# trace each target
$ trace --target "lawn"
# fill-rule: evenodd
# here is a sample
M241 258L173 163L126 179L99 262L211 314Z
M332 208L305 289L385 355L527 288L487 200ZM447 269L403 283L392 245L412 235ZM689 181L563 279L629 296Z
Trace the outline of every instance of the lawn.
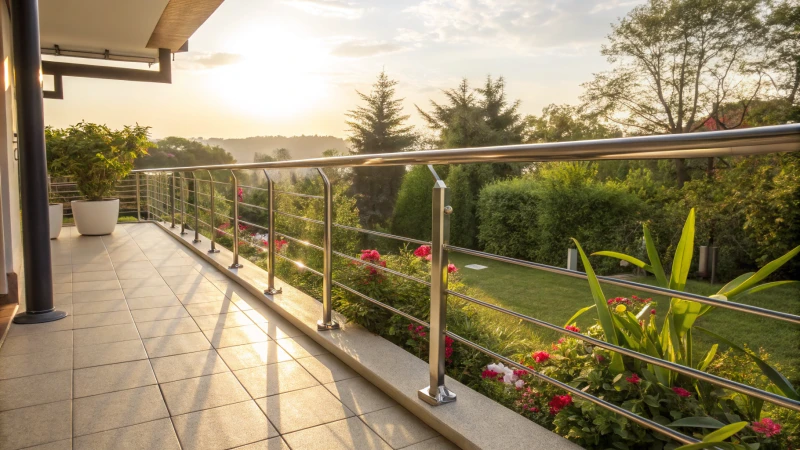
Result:
M450 254L450 260L460 268L459 274L472 295L482 300L502 306L516 312L562 326L577 310L593 303L587 281L537 270L460 254ZM698 325L711 330L736 343L745 344L754 349L762 347L771 355L770 361L781 365L785 374L797 385L800 380L800 326L735 311L718 308L697 321ZM741 298L739 302L794 314L800 314L800 283L767 290ZM619 296L628 297L635 294L641 297L652 297L658 304L657 309L660 315L666 312L669 303L667 298L629 290L625 288L603 284L603 290L606 298ZM687 283L687 291L703 295L715 294L722 285L712 285L707 282L691 280ZM577 321L582 329L594 323L597 314L588 312ZM706 349L713 343L699 332L694 335L700 342L699 350ZM557 333L539 329L538 333L547 341L557 339ZM651 277L636 277L633 281L655 285L655 279ZM481 270L473 270L464 267L469 264L480 264L489 268Z

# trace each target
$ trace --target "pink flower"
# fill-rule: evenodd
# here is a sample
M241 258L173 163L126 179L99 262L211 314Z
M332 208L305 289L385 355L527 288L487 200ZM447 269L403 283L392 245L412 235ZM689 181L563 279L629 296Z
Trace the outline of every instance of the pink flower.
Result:
M427 255L426 257L425 255L425 260L427 261L431 261L432 257L432 255Z
M757 422L752 422L751 426L754 432L764 435L764 437L768 438L776 435L780 433L782 428L780 424L771 420L770 418L763 418Z
M447 271L448 269L448 273L453 273L458 272L458 268L453 264L448 264Z
M568 394L564 395L557 395L552 398L548 404L550 408L550 414L553 415L557 414L559 411L573 403L572 397Z
M565 338L559 338L557 342L559 344L563 344L565 342Z
M243 188L239 187L238 190L237 195L238 199L240 202L244 201L244 195Z
M641 379L636 373L633 373L630 377L626 377L626 381L627 381L632 384L637 385L640 383Z
M514 375L518 376L516 377L521 377L529 374L528 373L526 370L517 369L513 371Z
M580 333L581 330L576 326L573 325L569 325L564 328L567 330L572 331L578 333Z
M431 253L431 247L427 245L422 245L414 251L414 255L418 257L426 257L430 255Z
M484 379L493 379L502 378L503 374L496 372L492 370L487 369L482 372L481 377Z
M550 357L549 353L545 351L537 351L539 352L535 352L531 355L536 363L541 363L548 360Z
M672 390L674 393L681 397L690 397L691 393L685 389L683 388L677 387L673 387Z
M375 262L379 261L381 257L378 251L376 250L361 250L361 260L367 261L371 261Z

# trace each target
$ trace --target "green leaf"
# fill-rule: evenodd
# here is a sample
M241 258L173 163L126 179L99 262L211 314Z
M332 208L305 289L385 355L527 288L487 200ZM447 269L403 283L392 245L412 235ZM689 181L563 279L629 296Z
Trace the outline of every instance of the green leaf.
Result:
M700 442L698 443L685 445L677 448L674 450L697 450L715 448L713 449L735 450L736 448L733 444L722 442Z
M703 438L703 442L721 442L740 431L745 427L746 427L748 423L744 421L738 422L727 425L707 435Z
M725 426L725 424L711 417L688 417L675 421L666 426L675 427L685 427L704 428L717 429L721 428Z
M731 290L726 293L726 295L729 299L746 290L752 287L775 271L799 253L800 253L800 247L799 245L782 256L774 260L767 264L746 280Z
M800 400L800 396L789 381L778 371L772 367L756 355L733 343L727 339L715 333L700 327L696 327L696 329L703 332L729 346L739 351L744 353L752 359L758 366L764 375L768 377L783 396L796 400Z
M761 284L746 290L739 293L737 297L741 297L752 294L757 292L776 287L782 285L796 283L799 281L791 280L785 280L783 281L778 281Z
M729 282L720 289L717 294L723 295L727 292L737 287L746 280L756 273L754 272L748 272L737 277Z
M564 326L564 327L568 326L573 323L574 323L577 318L589 310L596 307L598 305L594 304L596 305L591 305L580 309L568 320Z
M648 272L652 272L652 268L644 262L634 257L624 254L618 252L608 251L602 251L598 252L592 253L592 256L607 256L615 258L626 261L638 267L648 271Z
M683 291L685 287L686 282L690 268L692 258L695 232L695 211L692 207L686 221L674 256L669 288L674 290Z
M716 354L718 348L718 344L714 344L709 350L706 355L703 359L698 365L697 369L705 372Z
M683 337L686 333L693 325L702 312L704 304L691 301L674 298L673 297L671 311L673 318L673 322L675 326L675 330L679 336Z
M656 278L660 286L665 288L669 286L662 264L653 239L647 226L643 224L643 229L647 253L651 266L651 271Z

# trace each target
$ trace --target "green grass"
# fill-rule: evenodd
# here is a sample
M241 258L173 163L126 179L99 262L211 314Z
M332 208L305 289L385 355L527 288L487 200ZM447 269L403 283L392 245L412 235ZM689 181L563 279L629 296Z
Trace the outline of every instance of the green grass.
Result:
M499 305L514 311L561 326L579 309L593 303L587 281L537 270L460 254L450 254L450 260L460 268L459 274L472 295L482 300ZM785 374L797 385L800 377L800 326L735 311L718 308L699 320L697 324L721 335L736 343L745 344L754 349L763 348L771 355L770 361L780 364ZM788 313L800 314L800 283L778 287L741 298L739 302ZM620 287L602 284L605 298L636 295L647 298L652 297L658 304L659 317L666 312L669 300L665 297L657 296ZM715 294L722 285L711 285L707 282L690 280L687 284L687 291L703 295ZM597 315L589 311L577 321L582 330L594 323ZM713 343L698 331L695 335L695 342L699 341L698 352L706 349ZM536 327L536 333L546 340L556 340L559 334ZM655 279L651 277L636 277L633 281L655 285ZM489 267L479 271L463 268L469 264L480 264Z

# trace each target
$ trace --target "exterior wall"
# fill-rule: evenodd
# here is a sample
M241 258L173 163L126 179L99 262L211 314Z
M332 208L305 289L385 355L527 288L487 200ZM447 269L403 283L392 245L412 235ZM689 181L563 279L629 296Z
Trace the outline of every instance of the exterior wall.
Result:
M14 136L16 129L13 79L12 74L12 50L10 17L6 2L1 2L0 7L0 61L3 79L0 88L0 132L0 206L2 210L2 238L5 256L5 272L15 272L22 276L23 265L19 189L19 163L16 156L16 140ZM4 284L6 276L1 276Z

